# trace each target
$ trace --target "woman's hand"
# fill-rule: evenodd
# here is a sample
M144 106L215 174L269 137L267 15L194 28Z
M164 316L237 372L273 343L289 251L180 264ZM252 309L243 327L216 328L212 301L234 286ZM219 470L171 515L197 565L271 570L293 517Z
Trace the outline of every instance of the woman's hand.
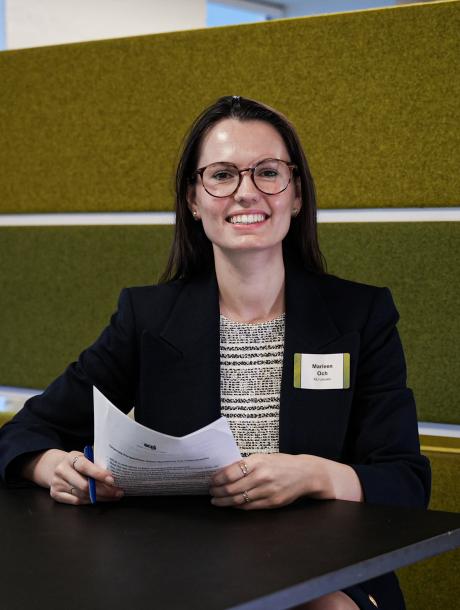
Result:
M59 502L76 505L90 504L88 477L94 478L96 482L96 491L97 501L115 501L123 498L123 490L115 486L113 477L110 472L94 464L84 457L83 453L77 451L67 452L56 449L51 449L39 454L26 464L22 472L23 477L30 480L44 487L49 487L51 497Z
M321 499L341 499L362 501L363 497L361 485L355 471L349 466L312 455L292 455L280 453L272 454L254 454L221 470L214 475L210 489L210 493L213 497L211 501L215 506L232 506L248 510L262 508L274 508L284 506L303 496Z
M310 602L295 607L291 610L359 610L358 605L347 595L341 591L339 591L334 593L328 594Z

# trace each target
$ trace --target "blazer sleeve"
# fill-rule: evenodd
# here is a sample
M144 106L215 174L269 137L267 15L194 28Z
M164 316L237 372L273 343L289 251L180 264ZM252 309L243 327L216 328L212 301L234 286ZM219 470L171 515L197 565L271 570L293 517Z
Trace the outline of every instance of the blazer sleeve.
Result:
M21 411L9 422L0 429L0 476L7 484L17 482L19 468L34 453L53 448L65 450L81 450L85 444L92 443L94 428L92 386L94 385L127 414L133 406L137 372L137 351L135 345L135 320L129 290L121 291L117 311L112 317L110 323L92 346L85 350L75 362L41 394L28 400Z
M428 459L420 454L416 408L412 391L406 387L406 366L402 346L396 326L399 316L389 290L385 288L377 291L361 336L361 349L356 375L356 387L348 437L350 460L361 482L365 499L368 503L393 504L402 506L425 507L429 501L431 482L431 473Z

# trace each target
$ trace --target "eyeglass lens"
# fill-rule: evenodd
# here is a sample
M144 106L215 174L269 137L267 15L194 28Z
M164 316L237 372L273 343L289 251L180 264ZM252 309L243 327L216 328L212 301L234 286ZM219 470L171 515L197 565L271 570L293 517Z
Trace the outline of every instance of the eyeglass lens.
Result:
M257 188L262 192L266 194L276 194L281 192L286 189L291 177L291 171L288 165L284 161L275 159L267 159L260 162L251 170L253 175L253 180ZM232 164L220 162L207 166L203 172L202 177L204 188L211 194L218 197L223 197L228 196L234 193L239 185L240 175L238 168Z

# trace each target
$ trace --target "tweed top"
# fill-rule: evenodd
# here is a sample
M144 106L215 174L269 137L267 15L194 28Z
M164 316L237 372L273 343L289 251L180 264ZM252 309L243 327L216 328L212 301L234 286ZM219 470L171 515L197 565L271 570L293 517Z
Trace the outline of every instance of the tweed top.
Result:
M279 317L262 323L243 323L233 321L221 315L220 326L221 414L227 418L242 456L247 456L254 453L271 453L279 451L279 410L285 327L285 313Z

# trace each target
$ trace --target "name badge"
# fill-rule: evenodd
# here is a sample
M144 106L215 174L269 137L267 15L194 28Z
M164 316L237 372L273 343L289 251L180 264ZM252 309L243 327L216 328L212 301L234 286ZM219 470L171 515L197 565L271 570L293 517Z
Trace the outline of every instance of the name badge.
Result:
M294 387L304 389L348 389L350 386L350 353L322 354L308 354L294 353Z

